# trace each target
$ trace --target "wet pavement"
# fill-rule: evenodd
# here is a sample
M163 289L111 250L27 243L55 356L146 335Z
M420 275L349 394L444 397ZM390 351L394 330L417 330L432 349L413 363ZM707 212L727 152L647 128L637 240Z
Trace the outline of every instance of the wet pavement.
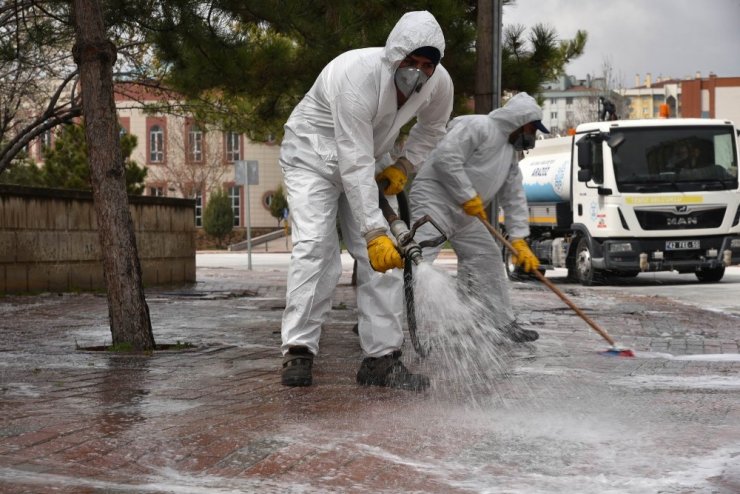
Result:
M546 288L534 283L514 283L512 295L521 322L542 334L536 344L501 347L498 362L469 382L460 382L432 355L421 361L408 343L403 358L409 367L429 373L435 385L425 393L358 387L353 380L363 355L351 330L356 318L350 259L344 257L344 270L323 335L312 388L292 389L279 385L280 321L286 278L285 256L254 252L254 269L247 271L246 254L199 254L196 286L147 291L156 342L190 344L195 347L140 356L83 350L110 342L105 296L98 294L48 294L0 299L0 493L317 493L321 492L396 493L740 493L740 316L678 303L653 293L632 294L617 287L588 288L558 283L570 298L623 345L638 351L636 359L601 356L606 343ZM439 268L454 274L454 257L443 256Z

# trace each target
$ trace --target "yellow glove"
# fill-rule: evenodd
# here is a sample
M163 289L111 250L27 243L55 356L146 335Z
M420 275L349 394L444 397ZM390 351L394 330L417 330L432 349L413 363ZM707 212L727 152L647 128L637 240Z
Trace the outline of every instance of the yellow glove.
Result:
M486 221L488 221L487 213L486 213L484 205L480 196L476 195L475 197L465 202L462 206L464 210L467 214L472 216L476 216Z
M368 242L368 252L371 265L374 270L380 272L384 272L393 268L404 268L404 263L398 251L390 238L386 235L381 235Z
M386 168L375 177L377 182L387 181L388 183L383 192L387 195L396 195L403 191L406 184L409 171L413 169L413 167L407 159L401 157L392 165Z
M528 273L536 270L539 266L539 261L535 255L531 250L525 240L521 239L517 239L510 242L516 251L516 255L512 257L512 261L518 266L520 266Z

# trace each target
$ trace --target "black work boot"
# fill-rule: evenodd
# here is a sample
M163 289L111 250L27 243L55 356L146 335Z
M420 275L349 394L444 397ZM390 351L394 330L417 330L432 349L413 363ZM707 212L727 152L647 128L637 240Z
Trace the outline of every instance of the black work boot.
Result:
M295 346L290 348L283 358L281 383L286 386L297 387L310 386L312 383L312 365L314 356L306 346Z
M374 385L416 391L423 391L429 387L430 382L427 376L420 374L412 374L404 365L400 360L401 354L400 349L382 357L374 358L368 357L364 359L357 374L357 383L365 386Z
M500 329L502 333L511 340L517 343L522 343L535 341L540 337L537 331L522 328L516 321L513 321Z

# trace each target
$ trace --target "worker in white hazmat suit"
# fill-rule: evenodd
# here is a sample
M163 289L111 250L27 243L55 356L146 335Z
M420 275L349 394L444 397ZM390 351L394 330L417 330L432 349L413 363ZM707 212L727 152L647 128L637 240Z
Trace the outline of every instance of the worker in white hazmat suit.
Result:
M506 230L513 246L517 249L515 262L529 272L538 268L539 262L524 239L529 236L528 211L516 152L534 148L536 131L550 133L541 122L542 111L535 99L525 93L519 93L510 99L505 106L486 115L466 115L455 118L448 124L448 132L425 162L412 183L409 198L412 222L427 214L434 219L448 238L458 258L458 285L464 293L475 297L493 312L493 318L502 332L516 342L535 341L539 336L536 331L521 328L516 322L511 305L507 280L500 250L494 238L478 218L487 219L486 209L496 195L504 213ZM416 232L415 241L420 242L439 236L439 232L427 222ZM441 247L424 248L423 254L425 261L433 261Z
M331 306L331 298L341 273L341 265L336 220L338 214L344 242L357 263L357 294L359 338L365 357L357 374L357 383L420 390L430 383L426 376L410 373L401 361L403 296L402 260L379 207L379 181L388 185L384 190L394 208L397 203L395 195L402 191L408 176L428 155L444 134L453 104L453 85L449 74L439 63L444 51L444 38L439 24L428 11L406 13L389 34L385 47L356 49L341 54L323 69L312 87L292 113L286 124L280 159L292 221L293 248L287 283L286 306L282 322L283 384L289 386L311 386L313 357L318 353L321 327ZM401 157L392 163L390 154L401 128L415 116L416 122L410 131Z

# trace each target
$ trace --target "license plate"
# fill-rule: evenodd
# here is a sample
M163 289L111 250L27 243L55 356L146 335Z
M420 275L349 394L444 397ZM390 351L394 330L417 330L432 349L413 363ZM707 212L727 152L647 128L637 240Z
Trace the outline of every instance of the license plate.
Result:
M666 241L666 245L665 250L692 250L700 248L700 240L684 240L682 241Z

